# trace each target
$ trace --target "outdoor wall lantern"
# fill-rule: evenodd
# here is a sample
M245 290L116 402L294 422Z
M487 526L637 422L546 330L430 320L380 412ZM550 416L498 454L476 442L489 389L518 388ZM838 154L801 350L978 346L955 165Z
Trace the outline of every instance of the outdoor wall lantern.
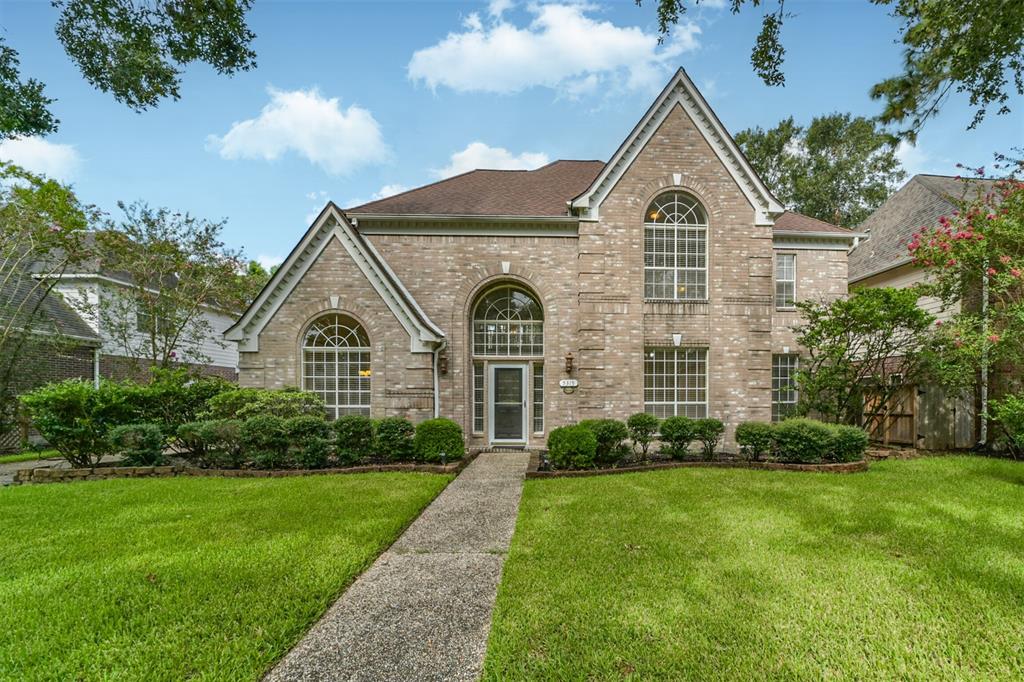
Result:
M446 375L448 372L448 357L447 353L445 353L438 356L438 369L441 375Z
M573 370L574 366L574 361L575 359L572 352L570 350L565 357L565 370L566 374L571 374Z

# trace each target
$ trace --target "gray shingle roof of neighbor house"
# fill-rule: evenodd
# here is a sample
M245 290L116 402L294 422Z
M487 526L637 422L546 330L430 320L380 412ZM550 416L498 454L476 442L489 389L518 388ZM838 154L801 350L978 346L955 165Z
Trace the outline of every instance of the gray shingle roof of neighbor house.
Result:
M957 208L958 202L989 191L994 183L992 179L958 179L952 176L928 175L921 174L914 176L859 226L857 231L869 235L849 255L849 280L855 282L911 262L907 247L915 231L924 226L935 226L940 216L949 214Z
M354 216L384 215L393 216L441 216L538 217L564 217L569 215L567 203L587 189L605 166L605 162L592 160L559 160L534 170L475 170L382 199L346 209L345 213ZM775 231L791 233L824 233L849 234L850 230L787 210L775 220Z
M35 320L34 331L44 334L64 336L85 342L90 345L97 345L102 341L88 324L82 319L78 313L67 304L58 292L52 291L44 297L43 292L37 281L27 276L12 278L3 285L0 291L0 300L13 306L23 304L27 310L39 306L39 313ZM5 314L0 309L0 318Z

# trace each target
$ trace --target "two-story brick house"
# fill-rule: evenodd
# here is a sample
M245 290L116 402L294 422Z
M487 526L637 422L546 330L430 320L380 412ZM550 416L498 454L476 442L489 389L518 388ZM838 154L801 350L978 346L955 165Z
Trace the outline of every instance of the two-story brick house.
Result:
M660 415L717 416L727 424L727 448L737 422L783 414L795 396L787 387L799 354L791 330L794 299L845 295L848 251L855 236L850 231L785 211L763 184L683 70L678 71L609 161L558 161L533 171L478 170L347 210L328 204L254 303L225 337L238 342L241 384L266 387L297 386L323 394L333 414L403 415L418 420L439 414L461 423L471 447L543 444L551 428L585 418L620 417L644 410Z

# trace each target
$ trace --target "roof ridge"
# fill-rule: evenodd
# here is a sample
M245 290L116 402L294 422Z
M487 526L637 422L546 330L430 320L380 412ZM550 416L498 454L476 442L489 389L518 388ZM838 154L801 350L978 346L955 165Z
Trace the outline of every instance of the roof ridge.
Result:
M821 223L830 227L836 228L849 231L853 231L853 228L836 224L828 221L822 220L795 210L787 209L783 213L791 213L816 222Z

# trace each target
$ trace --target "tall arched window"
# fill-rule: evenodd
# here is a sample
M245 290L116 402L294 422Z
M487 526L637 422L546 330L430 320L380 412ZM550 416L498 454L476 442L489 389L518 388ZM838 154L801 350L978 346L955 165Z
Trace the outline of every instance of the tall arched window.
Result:
M697 200L684 193L672 191L660 195L652 202L645 213L644 234L644 295L646 299L691 300L706 300L707 293L707 214Z
M370 415L370 345L368 336L360 324L349 316L331 313L316 319L307 330L303 343L303 389L319 394L325 400L329 418L335 418L348 414Z
M538 301L523 288L513 285L503 285L490 290L478 302L473 313L473 353L478 356L531 357L543 355L543 311Z

